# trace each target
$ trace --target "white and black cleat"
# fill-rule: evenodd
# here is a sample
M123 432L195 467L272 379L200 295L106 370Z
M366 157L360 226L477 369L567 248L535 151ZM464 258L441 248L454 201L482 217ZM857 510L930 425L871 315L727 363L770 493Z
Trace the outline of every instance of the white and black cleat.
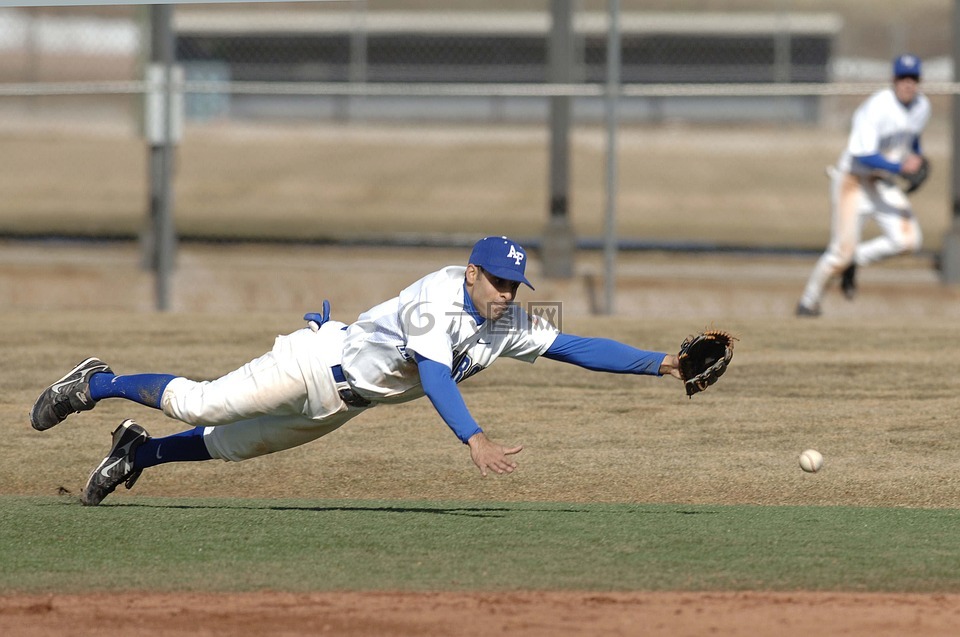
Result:
M97 358L88 358L77 365L63 377L44 390L34 404L30 416L33 428L40 431L49 429L65 420L70 414L93 409L95 402L90 395L90 378L97 373L113 373L109 366Z
M844 296L847 300L854 300L857 291L856 276L857 265L855 263L851 263L842 273L841 278L841 289Z
M82 504L88 506L98 506L105 497L111 493L122 483L130 490L141 474L143 469L135 469L135 455L138 448L151 438L141 425L130 419L126 419L113 431L113 445L109 453L90 475L81 497Z
M812 318L821 316L821 310L819 306L809 307L805 305L802 302L797 305L795 312L797 317L807 317Z

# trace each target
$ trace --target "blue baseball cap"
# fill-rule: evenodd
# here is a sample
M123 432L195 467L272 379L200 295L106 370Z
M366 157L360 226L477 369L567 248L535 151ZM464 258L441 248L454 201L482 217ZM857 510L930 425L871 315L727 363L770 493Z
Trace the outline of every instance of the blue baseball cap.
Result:
M527 259L526 253L520 244L506 237L499 237L491 236L479 240L474 246L469 259L469 263L480 267L499 278L523 283L532 289L534 288L525 276L525 270Z
M916 56L908 54L904 54L894 59L893 66L893 74L895 78L904 77L914 77L918 79L921 77L921 69L922 63L920 58Z

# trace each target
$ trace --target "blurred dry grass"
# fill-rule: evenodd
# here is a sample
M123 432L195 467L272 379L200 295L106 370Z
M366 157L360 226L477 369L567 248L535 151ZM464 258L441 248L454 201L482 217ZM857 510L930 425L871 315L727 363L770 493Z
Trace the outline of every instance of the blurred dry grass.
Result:
M949 348L960 336L956 319L884 317L809 321L740 318L722 323L741 336L732 368L715 388L688 401L676 380L597 374L544 359L532 366L505 360L461 386L472 411L494 439L526 445L513 476L481 479L463 449L425 401L371 410L337 432L298 449L234 465L207 463L162 466L146 473L136 487L137 495L356 498L425 498L479 500L796 504L932 507L956 507L960 501L960 425L957 421L959 361ZM271 313L149 315L132 313L20 313L0 315L7 370L0 378L0 419L4 444L0 449L0 494L55 494L61 485L75 494L108 445L110 430L124 417L135 417L157 436L181 429L158 412L124 401L108 401L44 434L29 429L27 413L37 393L85 355L100 355L120 372L172 372L199 378L217 376L270 348L273 335L300 327L299 316ZM578 318L567 321L567 332L614 337L653 350L672 350L687 333L703 327L700 320ZM800 450L817 447L826 457L825 469L818 475L803 474L796 463Z
M188 236L311 239L507 234L521 237L540 236L548 216L548 132L542 127L485 127L322 125L304 123L292 125L213 125L191 130L177 152L174 185L174 207L178 231ZM834 162L845 143L845 131L803 127L713 127L670 125L623 128L618 143L617 232L624 238L658 241L822 248L829 237L829 196L824 167ZM79 135L7 130L0 135L7 152L0 156L0 232L15 234L135 235L146 221L148 158L141 142L120 132ZM606 148L602 130L578 126L572 136L570 220L578 236L599 237L604 233ZM940 124L924 139L934 167L930 182L913 199L930 250L939 251L942 235L952 219L948 204L948 135Z

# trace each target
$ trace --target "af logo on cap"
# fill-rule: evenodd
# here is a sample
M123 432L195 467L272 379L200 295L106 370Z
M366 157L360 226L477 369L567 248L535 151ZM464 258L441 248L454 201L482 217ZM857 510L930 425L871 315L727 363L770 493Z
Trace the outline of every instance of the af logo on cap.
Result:
M475 244L468 262L480 267L494 276L510 281L520 282L534 289L525 275L526 252L521 244L506 237L491 236L480 240Z

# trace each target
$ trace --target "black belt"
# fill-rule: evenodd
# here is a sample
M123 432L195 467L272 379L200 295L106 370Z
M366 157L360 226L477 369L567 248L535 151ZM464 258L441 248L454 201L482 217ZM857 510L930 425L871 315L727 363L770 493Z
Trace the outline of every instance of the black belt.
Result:
M370 406L370 401L359 395L348 383L342 370L342 366L338 364L331 367L332 373L337 385L338 394L345 403L351 406L360 408Z

